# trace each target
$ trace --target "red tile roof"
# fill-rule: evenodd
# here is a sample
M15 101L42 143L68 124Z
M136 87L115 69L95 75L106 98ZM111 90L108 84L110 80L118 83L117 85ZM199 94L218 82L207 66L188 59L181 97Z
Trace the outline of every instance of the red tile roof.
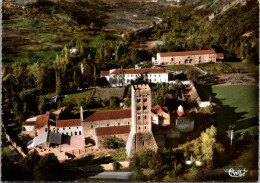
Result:
M222 53L217 53L217 54L216 58L219 59L224 59L224 54Z
M35 124L35 129L41 128L42 127L46 125L48 125L50 114L45 114L43 115L42 115L38 117L37 118Z
M71 119L69 120L58 120L56 123L56 127L68 127L77 126L81 126L81 120L79 119Z
M107 120L120 119L131 118L131 109L123 109L119 110L113 110L97 111L95 112L86 118L85 117L84 122L100 121Z
M190 116L188 112L187 111L181 112L178 110L172 114L175 116L182 117L189 117Z
M216 54L215 50L201 50L197 51L189 51L175 52L171 52L159 53L161 57L165 57L180 56L184 56L193 55L197 55L212 54Z
M130 132L130 125L126 125L122 126L118 126L106 127L102 127L96 128L96 135L99 136L109 135L124 134L129 134Z
M111 75L110 74L109 71L101 71L101 75L102 77L107 76Z
M157 105L153 107L152 110L154 113L159 114L162 112L168 113L168 108L166 107L162 107L159 105Z
M22 124L25 126L31 126L35 125L35 121L27 121Z
M165 73L165 69L164 68L160 68L152 69L148 68L150 69L117 69L110 74L160 74Z

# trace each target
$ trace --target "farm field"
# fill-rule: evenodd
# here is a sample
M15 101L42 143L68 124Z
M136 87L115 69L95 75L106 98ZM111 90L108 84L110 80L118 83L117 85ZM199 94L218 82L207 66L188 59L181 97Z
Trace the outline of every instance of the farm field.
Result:
M200 84L197 88L199 94L202 100L208 100L210 96L213 102L218 103L216 122L217 129L222 132L227 131L230 125L235 125L235 132L243 133L247 132L251 135L254 136L258 134L258 89L257 85L237 85L215 86L201 86Z
M238 62L225 62L223 63L215 63L203 64L197 65L197 66L205 71L210 74L215 74L232 73L249 73L254 74L258 73L258 66L252 63Z
M83 103L87 103L91 101L92 101L93 96L95 92L95 89L90 89L92 90L86 90L88 91L73 94L67 95L64 96L63 102L66 103L72 103L76 105L76 106L80 106Z

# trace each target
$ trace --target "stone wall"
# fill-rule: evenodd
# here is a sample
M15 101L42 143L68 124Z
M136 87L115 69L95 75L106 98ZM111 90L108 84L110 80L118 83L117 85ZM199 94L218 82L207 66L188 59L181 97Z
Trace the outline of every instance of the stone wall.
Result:
M95 128L102 127L108 127L108 125L111 126L116 126L127 125L131 125L131 120L133 119L129 118L125 118L123 119L107 120L101 121L85 122L83 123L83 127L85 138L89 137L93 138L94 136L94 134Z
M160 57L160 61L161 65L192 65L201 63L205 63L216 62L216 54L206 54L204 55L199 55L181 56L174 56L164 57Z
M175 121L176 122L175 124L175 128L179 130L181 132L188 132L193 131L194 127L194 120L192 118L186 117L177 117Z
M169 113L163 112L158 115L159 117L159 124L168 124L169 126L170 122L170 117Z
M148 132L146 133L136 133L134 136L133 141L134 145L133 143L132 153L140 152L144 149L150 149L156 151L158 150L158 146L152 133L153 132Z
M21 147L16 144L16 142L11 139L10 136L5 133L5 135L8 140L9 141L10 141L13 146L14 148L15 146L15 149L19 152L20 156L21 154L24 158L26 155L23 151Z

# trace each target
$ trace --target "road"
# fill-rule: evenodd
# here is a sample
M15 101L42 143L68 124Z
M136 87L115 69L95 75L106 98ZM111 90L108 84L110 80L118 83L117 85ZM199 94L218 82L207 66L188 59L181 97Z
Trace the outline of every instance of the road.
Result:
M135 173L132 172L102 172L94 176L88 177L91 179L112 179L116 180L114 179L123 180L128 180L131 175Z

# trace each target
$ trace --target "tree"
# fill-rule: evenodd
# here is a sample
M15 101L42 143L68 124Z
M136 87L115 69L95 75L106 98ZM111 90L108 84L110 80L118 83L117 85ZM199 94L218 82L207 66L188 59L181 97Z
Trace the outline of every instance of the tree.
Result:
M3 153L1 157L1 168L2 172L1 172L3 182L4 181L20 181L24 180L25 176L26 176L20 167L13 163L15 162L11 161L6 153ZM24 176L21 176L22 175Z
M207 131L201 133L200 139L201 141L201 150L203 155L201 159L207 162L208 162L212 161L214 152L214 146L216 142L216 129L213 125L209 128L205 130Z
M118 139L114 138L107 138L104 143L104 146L107 148L113 148L114 149L119 147Z
M121 167L122 165L118 162L117 161L113 163L113 171L118 171Z
M61 166L57 158L53 153L49 153L41 157L41 158L37 164L35 166L33 170L34 174L34 176L35 180L42 181L50 181L57 180L57 174L58 176L60 172L59 171L61 168Z
M140 156L139 158L138 154L136 154L131 158L131 162L130 160L131 164L130 165L131 169L137 172L140 172L141 168L140 161Z
M90 27L91 29L95 29L95 23L93 22L91 22Z
M110 100L110 106L115 107L113 106L118 106L119 104L119 99L116 97L111 97Z
M41 157L37 151L35 149L34 151L30 153L22 160L21 164L24 170L26 170L28 172L32 172L32 171L37 163L38 163L41 158Z
M162 168L163 162L163 160L161 156L160 155L160 154L153 152L153 153L148 163L150 169L157 170L161 168Z

